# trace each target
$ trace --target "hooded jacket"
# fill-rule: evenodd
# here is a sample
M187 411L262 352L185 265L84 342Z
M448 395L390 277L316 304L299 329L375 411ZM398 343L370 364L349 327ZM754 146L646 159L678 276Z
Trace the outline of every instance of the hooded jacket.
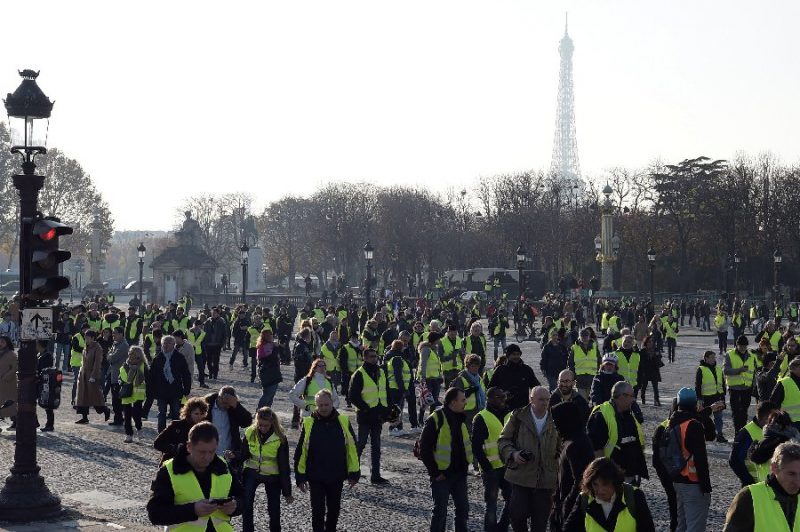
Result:
M594 451L581 420L580 410L577 404L570 402L561 402L551 409L551 413L555 427L563 441L563 445L558 460L558 479L553 498L553 510L551 514L551 530L561 530L567 517L571 513L581 491L580 486L584 470L594 458Z

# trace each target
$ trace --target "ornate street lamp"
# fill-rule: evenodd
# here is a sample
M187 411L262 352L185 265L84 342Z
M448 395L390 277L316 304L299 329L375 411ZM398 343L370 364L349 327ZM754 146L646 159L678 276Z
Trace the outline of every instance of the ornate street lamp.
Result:
M776 248L773 254L774 266L774 303L777 304L780 302L780 269L782 261L782 256L780 248Z
M243 303L247 304L246 303L247 277L248 262L249 252L249 246L244 241L240 249L241 253L242 277L242 297Z
M144 261L146 254L146 249L142 241L137 248L138 255L139 273L138 296L140 308L144 306L143 303L143 271Z
M44 183L44 176L35 175L35 156L46 153L47 136L53 104L37 85L38 71L24 70L19 73L23 80L14 93L9 93L4 101L8 117L12 145L11 152L21 154L23 175L13 175L13 183L20 196L20 246L19 250L21 310L36 304L28 298L32 291L31 261L33 252L33 229L36 222L38 195ZM37 366L36 340L23 339L18 350L17 421L16 444L14 448L14 462L0 492L0 515L4 520L17 521L29 520L34 516L38 519L46 519L61 513L61 500L47 488L37 463L36 403L37 389L36 378Z
M366 298L366 304L368 313L372 316L371 287L371 274L372 262L374 254L374 249L368 239L363 249L364 257L366 261L366 278L365 282Z
M521 243L516 251L516 255L518 274L518 286L519 296L517 300L518 316L521 316L521 303L524 298L524 286L523 271L527 258L527 252Z
M741 260L740 256L735 251L734 256L734 293L738 292L738 271Z
M654 290L654 273L656 257L656 253L654 249L650 247L647 252L647 256L649 265L650 275L650 298L651 302L655 307Z

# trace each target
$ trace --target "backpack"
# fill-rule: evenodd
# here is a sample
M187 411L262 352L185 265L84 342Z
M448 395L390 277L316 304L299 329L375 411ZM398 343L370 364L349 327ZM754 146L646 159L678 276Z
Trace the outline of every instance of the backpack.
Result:
M666 427L659 439L657 451L660 460L670 478L674 479L680 476L682 470L686 467L688 460L684 455L681 448L681 444L680 423L670 427Z

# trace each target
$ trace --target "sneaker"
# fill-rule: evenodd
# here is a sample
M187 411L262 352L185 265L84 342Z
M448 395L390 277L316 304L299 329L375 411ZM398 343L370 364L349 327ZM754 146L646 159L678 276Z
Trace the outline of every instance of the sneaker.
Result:
M376 477L371 477L370 481L372 484L379 485L385 485L389 484L389 481L382 477L378 476Z
M124 422L120 420L114 420L116 421L109 422L108 425L111 426L123 426L124 424Z
M133 443L133 436L131 435L127 435L124 441L126 443Z
M397 437L405 435L405 431L399 428L396 428L389 430L389 435Z
M717 443L728 443L728 440L722 435L717 435L716 440Z
M207 384L203 383L202 383L198 386L201 388L205 389L209 389L209 386Z
M47 425L41 428L40 429L41 432L49 432L54 431L54 427L52 426L47 426Z
M90 421L86 418L83 418L78 420L74 423L79 424L88 424L89 422Z
M104 413L105 420L107 423L111 416L112 411L108 408L107 407Z

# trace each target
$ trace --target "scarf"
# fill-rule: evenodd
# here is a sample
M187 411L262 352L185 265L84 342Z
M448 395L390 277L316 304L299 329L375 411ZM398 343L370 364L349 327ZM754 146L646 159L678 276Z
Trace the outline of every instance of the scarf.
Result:
M476 405L478 410L483 410L486 405L486 397L485 392L483 388L480 384L480 375L474 375L466 370L464 373L465 377L469 382L471 386L475 388L476 401Z

